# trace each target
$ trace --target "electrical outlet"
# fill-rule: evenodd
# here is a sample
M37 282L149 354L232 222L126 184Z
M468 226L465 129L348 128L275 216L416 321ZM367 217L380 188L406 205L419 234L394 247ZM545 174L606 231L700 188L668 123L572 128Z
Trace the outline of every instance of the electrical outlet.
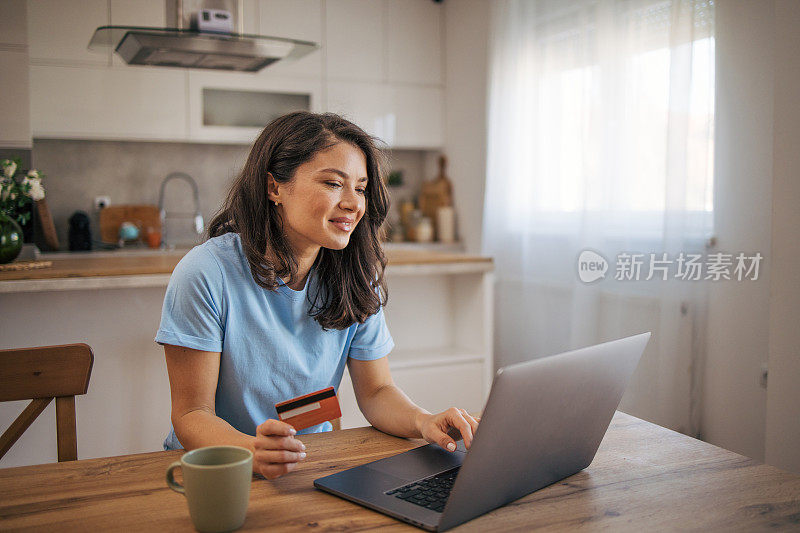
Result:
M98 196L94 198L94 209L98 211L110 205L110 196Z

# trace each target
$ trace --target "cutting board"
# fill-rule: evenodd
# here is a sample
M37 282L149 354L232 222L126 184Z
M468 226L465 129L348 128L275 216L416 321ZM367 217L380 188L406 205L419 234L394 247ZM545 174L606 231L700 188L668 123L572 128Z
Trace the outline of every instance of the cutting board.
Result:
M142 237L146 235L148 227L152 227L155 231L161 232L161 225L158 208L153 205L114 205L104 208L100 212L100 236L102 241L109 243L117 242L119 238L119 229L123 222L130 222L138 226Z
M438 208L445 207L453 205L453 200L452 183L446 175L446 166L447 162L446 157L442 155L439 159L439 175L435 180L422 182L419 198L419 205L423 215L430 218L435 228L436 234L440 236L440 229L438 228L437 213Z
M45 244L52 250L59 250L59 244L54 223L46 198L43 198L35 202L37 214L38 213L41 230L43 235Z

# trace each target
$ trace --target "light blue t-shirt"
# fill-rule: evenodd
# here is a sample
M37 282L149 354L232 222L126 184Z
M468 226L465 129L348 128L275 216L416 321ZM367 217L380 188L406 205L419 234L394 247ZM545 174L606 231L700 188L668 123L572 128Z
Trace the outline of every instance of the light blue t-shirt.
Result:
M222 352L215 401L216 414L244 434L255 435L257 426L266 420L278 418L274 405L279 402L331 386L338 390L348 357L359 360L374 360L388 355L395 345L385 323L382 308L362 324L356 323L344 330L330 329L326 332L308 313L311 305L308 298L316 293L317 281L312 271L303 290L295 291L280 281L276 292L262 288L254 280L238 234L230 233L211 239L191 250L174 269L166 291L160 326L154 341L205 351ZM164 443L165 449L182 448L172 428ZM298 432L312 433L332 430L331 424L327 422Z

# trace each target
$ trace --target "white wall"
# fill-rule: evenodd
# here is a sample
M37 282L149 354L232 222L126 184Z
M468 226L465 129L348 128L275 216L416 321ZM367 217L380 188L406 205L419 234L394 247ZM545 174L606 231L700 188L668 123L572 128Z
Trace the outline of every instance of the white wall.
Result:
M800 83L800 32L800 3L790 0L743 2L728 0L717 3L717 74L715 212L719 241L716 249L723 251L761 252L765 257L759 282L712 284L709 312L708 353L704 384L703 439L715 444L795 472L800 472L800 333L797 324L800 313L800 289L795 272L800 261L800 246L796 233L800 225L800 159L797 148L800 144L800 111L796 102ZM767 390L758 385L762 365L768 363L769 375Z
M773 82L774 70L772 54L774 21L773 2L722 1L716 4L716 118L714 193L715 225L718 242L715 252L760 252L766 257L758 281L713 282L709 284L709 307L701 437L709 442L760 460L764 457L766 391L759 386L760 367L768 360L770 238L771 214Z
M449 159L449 174L454 186L454 201L458 218L459 233L468 253L480 253L482 228L486 162L487 67L490 7L488 0L462 0L445 2L445 27L444 31L445 47L445 152Z
M797 235L800 223L800 111L797 98L800 91L800 3L794 0L780 0L775 3L775 63L778 67L775 73L774 90L772 239L773 251L771 274L770 323L769 334L769 375L766 418L766 462L800 474L800 330L797 326L800 315L800 284L797 280L797 270L800 265L800 240Z

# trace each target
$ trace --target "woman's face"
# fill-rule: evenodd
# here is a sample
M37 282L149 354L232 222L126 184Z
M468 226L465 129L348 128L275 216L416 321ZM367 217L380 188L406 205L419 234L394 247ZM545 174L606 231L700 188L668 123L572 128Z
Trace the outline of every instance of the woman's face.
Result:
M333 249L343 249L349 242L352 233L364 214L366 207L366 193L367 179L366 160L363 152L352 144L340 142L327 150L318 153L309 161L299 166L291 183L282 184L269 180L269 200L278 203L278 210L284 222L284 230L295 252L302 255L315 254L322 247Z

